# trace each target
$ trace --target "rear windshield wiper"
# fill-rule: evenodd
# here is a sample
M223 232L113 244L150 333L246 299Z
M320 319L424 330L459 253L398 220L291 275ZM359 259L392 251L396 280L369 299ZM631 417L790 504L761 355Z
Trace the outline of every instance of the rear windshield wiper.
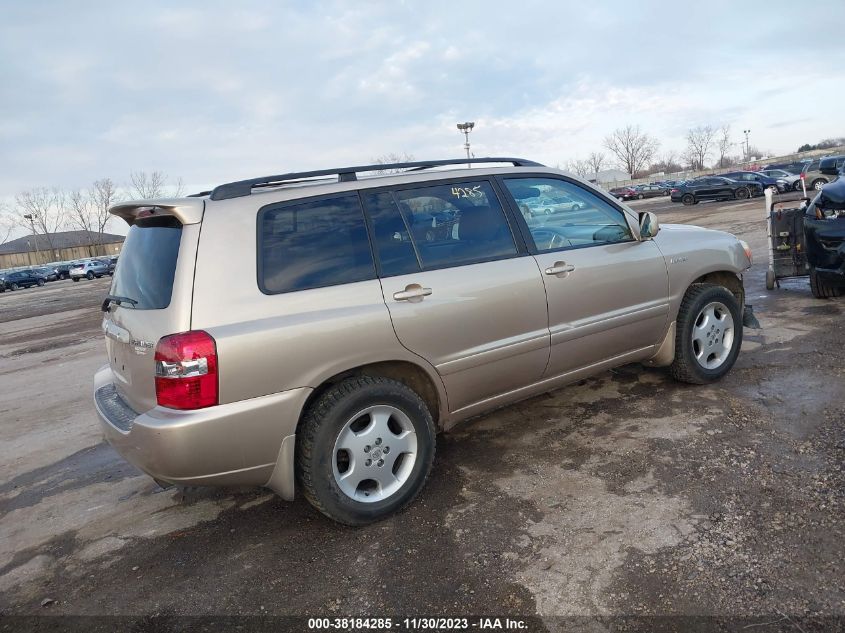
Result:
M101 309L103 312L107 312L111 303L115 303L119 305L126 303L134 307L134 306L138 304L137 300L127 297L108 294L103 302Z

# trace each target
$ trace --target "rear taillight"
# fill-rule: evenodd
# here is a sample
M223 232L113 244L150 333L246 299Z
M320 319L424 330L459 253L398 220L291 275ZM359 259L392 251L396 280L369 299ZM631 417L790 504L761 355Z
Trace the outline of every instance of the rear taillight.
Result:
M160 406L184 410L197 409L218 405L218 368L216 344L213 338L205 331L190 331L163 337L158 341L155 353L155 382L157 402Z
M672 188L670 191L670 193L675 193L679 192L679 189L675 188Z

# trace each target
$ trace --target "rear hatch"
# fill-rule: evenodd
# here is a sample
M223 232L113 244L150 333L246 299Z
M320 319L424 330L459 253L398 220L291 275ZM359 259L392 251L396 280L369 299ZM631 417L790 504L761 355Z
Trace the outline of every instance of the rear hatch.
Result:
M202 200L179 200L193 212L181 213L175 205L149 206L154 203L125 203L111 209L112 213L122 216L131 224L115 270L109 295L113 300L108 303L103 322L107 351L116 389L122 398L139 414L156 407L155 372L155 348L161 337L190 330L193 277L202 208Z

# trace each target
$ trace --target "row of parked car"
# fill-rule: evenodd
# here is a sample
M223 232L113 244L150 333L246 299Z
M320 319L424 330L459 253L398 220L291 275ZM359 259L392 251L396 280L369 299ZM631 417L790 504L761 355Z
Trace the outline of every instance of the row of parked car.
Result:
M802 178L807 189L817 191L832 180L831 174L845 167L845 155L840 155L805 161L767 165L764 169L757 171L734 171L712 176L704 176L688 180L661 180L646 184L614 188L608 192L621 200L641 199L659 196L669 196L673 202L681 202L685 204L694 204L701 199L743 199L763 194L764 189L771 187L779 193L802 190Z
M112 275L118 259L116 256L108 258L94 258L69 262L59 262L40 267L33 267L24 269L0 271L0 292L10 291L37 286L42 286L48 282L71 279L76 282L83 278L90 280Z

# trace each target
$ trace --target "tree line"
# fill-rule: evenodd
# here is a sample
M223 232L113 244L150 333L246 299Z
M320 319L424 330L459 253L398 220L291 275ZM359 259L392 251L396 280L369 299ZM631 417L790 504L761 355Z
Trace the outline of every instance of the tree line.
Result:
M102 237L107 231L112 216L107 212L110 206L123 200L134 199L149 199L180 196L184 192L181 178L171 179L161 171L133 171L124 185L119 187L111 178L104 178L93 181L89 187L70 190L66 190L56 187L38 187L19 192L12 202L0 203L0 245L9 240L13 234L21 229L38 237L46 250L52 251L53 259L58 256L54 236L57 232L67 230L80 230L88 232L89 246L103 245Z
M670 173L704 170L710 162L712 168L730 167L761 153L756 147L733 141L730 125L726 124L717 127L712 125L697 126L688 130L685 138L686 146L683 151L668 150L660 154L660 141L636 125L630 124L615 130L603 139L603 151L593 152L585 159L576 159L564 164L564 168L586 178L591 178L601 171L617 166L634 179L659 172Z

